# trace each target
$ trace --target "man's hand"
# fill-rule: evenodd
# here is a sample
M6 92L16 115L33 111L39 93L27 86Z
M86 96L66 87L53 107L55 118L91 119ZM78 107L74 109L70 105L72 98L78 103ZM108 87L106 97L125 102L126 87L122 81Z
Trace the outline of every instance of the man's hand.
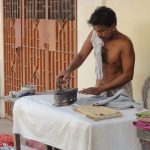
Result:
M59 80L62 84L65 83L67 83L65 82L70 80L70 73L66 72L68 71L63 71L61 72L57 75L56 81L57 80L58 81Z
M78 92L84 94L88 94L97 95L101 93L99 89L99 87L91 87L84 89Z

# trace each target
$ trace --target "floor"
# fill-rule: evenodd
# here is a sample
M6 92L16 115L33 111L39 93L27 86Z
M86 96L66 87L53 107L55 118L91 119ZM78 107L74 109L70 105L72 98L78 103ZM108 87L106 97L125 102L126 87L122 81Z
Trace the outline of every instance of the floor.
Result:
M12 121L11 121L7 119L0 119L0 134L4 133L7 134L12 134Z
M4 134L2 133L7 134L12 134L12 126L13 124L11 123L13 122L7 119L0 119L0 134ZM22 145L21 150L35 150L35 149L30 148L26 146L25 146L24 142L25 144L25 139L21 137L21 141ZM60 149L55 148L52 148L52 150L58 150Z

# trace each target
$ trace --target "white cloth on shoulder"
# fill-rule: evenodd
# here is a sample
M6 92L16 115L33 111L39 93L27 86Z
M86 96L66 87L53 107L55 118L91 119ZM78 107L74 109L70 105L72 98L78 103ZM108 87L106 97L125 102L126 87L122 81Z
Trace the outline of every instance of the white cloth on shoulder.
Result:
M104 44L103 40L99 37L98 37L96 32L94 31L93 31L91 39L92 44L94 49L95 63L95 67L96 79L102 79L103 78L102 63L102 53L101 55L102 51L102 46L104 46Z

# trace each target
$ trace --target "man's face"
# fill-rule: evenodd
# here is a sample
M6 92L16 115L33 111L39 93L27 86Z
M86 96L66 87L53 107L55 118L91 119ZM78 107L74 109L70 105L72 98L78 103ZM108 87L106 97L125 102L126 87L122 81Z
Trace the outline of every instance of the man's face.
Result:
M108 27L107 27L103 25L94 25L93 28L94 31L96 31L97 35L105 42L109 40L111 36L113 31L114 31L114 26Z

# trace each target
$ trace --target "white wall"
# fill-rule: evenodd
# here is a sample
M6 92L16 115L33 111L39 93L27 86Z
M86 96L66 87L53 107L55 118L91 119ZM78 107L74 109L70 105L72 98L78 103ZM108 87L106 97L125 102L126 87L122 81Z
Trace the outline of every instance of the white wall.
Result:
M150 49L150 41L149 43L150 37L150 14L149 12L150 0L140 1L142 0L107 0L103 1L93 0L95 1L90 0L86 1L87 0L78 0L78 49L79 51L81 47L85 39L85 38L91 29L87 24L86 20L88 20L90 15L96 7L101 5L103 4L109 7L110 7L116 12L118 20L118 24L117 27L119 31L125 34L130 37L133 42L135 51L136 58L135 67L134 80L133 78L134 97L135 99L140 102L142 101L141 96L141 91L143 83L145 79L149 74L150 76ZM78 72L78 82L79 90L81 87L81 89L85 87L92 86L95 84L94 66L94 59L93 54L90 54L89 58L86 60L85 64L81 66Z
M3 95L4 91L4 85L3 87L4 83L4 70L3 63L4 59L3 54L3 3L2 5L3 1L0 1L0 96Z
M3 3L2 5L3 1L0 1L0 97L4 94L4 85L3 87L4 83L4 69L3 64L4 60L3 53ZM4 118L5 116L5 112L4 114L5 110L3 109L5 109L4 105L4 101L1 101L1 98L0 101L0 118Z
M118 29L122 32L130 37L133 42L135 51L136 58L135 67L135 72L133 82L134 94L134 98L139 101L141 101L141 91L143 83L145 79L148 75L150 75L150 29L150 14L149 12L150 0L143 0L145 1L137 0L107 0L106 3L107 6L112 8L117 13L118 19Z
M92 27L88 25L87 20L89 20L89 18L91 14L95 9L97 6L101 6L106 3L105 2L104 0L78 0L77 5L77 28L78 34L77 38L78 44L78 51L79 51L87 36L92 29ZM94 55L93 51L90 55L78 70L78 88L81 89L87 87L96 85L95 84L95 66Z

